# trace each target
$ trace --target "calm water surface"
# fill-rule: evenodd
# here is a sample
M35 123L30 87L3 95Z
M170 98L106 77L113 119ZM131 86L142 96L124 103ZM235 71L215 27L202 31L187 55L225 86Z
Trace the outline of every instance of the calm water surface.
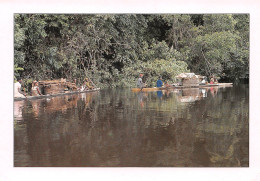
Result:
M108 89L97 92L51 98L47 99L27 101L14 101L14 166L19 167L27 166L32 167L61 167L94 167L98 166L113 167L127 166L144 167L249 167L249 94L248 85L241 85L232 87L224 88L174 90L166 92L158 91L159 92L135 93L128 89Z

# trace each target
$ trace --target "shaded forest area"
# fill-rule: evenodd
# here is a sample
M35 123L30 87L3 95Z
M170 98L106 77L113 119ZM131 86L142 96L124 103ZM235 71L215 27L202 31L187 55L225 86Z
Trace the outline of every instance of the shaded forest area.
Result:
M138 73L143 73L148 85L153 87L159 75L166 81L174 82L177 74L184 72L191 72L207 76L216 76L222 81L230 81L235 82L249 78L249 14L243 14L99 14L14 14L14 76L23 78L27 85L35 79L40 80L47 79L66 78L70 80L78 79L79 82L87 76L100 87L122 87L135 86Z

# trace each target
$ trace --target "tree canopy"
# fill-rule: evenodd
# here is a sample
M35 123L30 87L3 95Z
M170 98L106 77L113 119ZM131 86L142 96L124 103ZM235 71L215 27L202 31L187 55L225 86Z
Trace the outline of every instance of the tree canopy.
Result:
M249 14L243 14L123 14L14 14L14 73L15 77L19 76L25 79L46 79L65 78L72 80L76 78L80 80L87 76L93 80L99 87L130 86L134 86L139 73L144 73L151 86L159 76L163 76L164 80L174 81L174 77L181 72L189 72L209 76L214 75L224 80L235 81L249 76Z

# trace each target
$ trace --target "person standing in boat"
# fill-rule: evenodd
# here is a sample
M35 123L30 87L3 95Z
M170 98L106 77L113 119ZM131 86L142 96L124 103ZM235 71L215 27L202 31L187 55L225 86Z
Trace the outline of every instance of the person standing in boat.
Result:
M22 85L21 86L22 82L22 79L21 78L17 78L17 82L14 83L14 97L17 98L22 98L26 97L26 95L23 91L22 93L22 87L21 89Z
M162 87L163 85L163 83L161 79L163 78L159 77L159 79L158 79L156 84L158 88L159 87Z
M141 89L143 89L145 87L145 83L143 83L142 77L143 79L143 74L140 74L137 82L137 87Z
M42 95L38 85L38 83L35 79L35 81L33 81L32 85L32 89L31 90L32 96L37 96Z

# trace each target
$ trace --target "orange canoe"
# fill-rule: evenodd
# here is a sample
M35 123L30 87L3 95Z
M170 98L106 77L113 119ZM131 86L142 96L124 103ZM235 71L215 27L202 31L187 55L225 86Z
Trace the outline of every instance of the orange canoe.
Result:
M132 88L132 90L131 88L132 92L137 92L144 91L142 92L156 91L163 90L166 88L160 87L162 88L154 87L152 88L143 88L142 90L139 88Z

